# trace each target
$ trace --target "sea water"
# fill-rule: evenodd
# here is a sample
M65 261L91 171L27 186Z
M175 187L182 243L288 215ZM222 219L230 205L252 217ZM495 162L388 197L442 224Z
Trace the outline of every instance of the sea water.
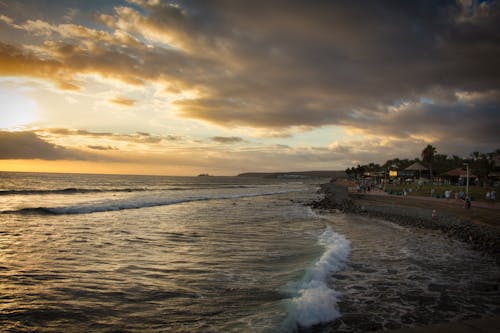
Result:
M2 331L25 332L262 332L324 331L358 332L366 329L410 326L440 320L499 313L498 268L492 260L469 249L463 244L446 240L439 236L399 227L384 221L363 219L329 212L315 212L303 204L317 197L318 184L326 180L299 180L229 177L172 177L7 173L0 173L0 327Z
M4 331L72 332L264 332L291 331L298 327L331 321L337 317L335 292L326 285L330 273L340 270L349 252L349 243L300 202L315 197L317 183L290 180L254 179L235 177L161 177L15 173L1 173L0 194L0 325Z

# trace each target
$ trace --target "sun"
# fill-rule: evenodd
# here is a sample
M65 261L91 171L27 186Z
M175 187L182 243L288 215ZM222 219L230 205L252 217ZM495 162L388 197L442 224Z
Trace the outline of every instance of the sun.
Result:
M31 99L22 94L21 92L13 90L0 89L0 129L9 130L15 130L31 124L37 121L37 104Z

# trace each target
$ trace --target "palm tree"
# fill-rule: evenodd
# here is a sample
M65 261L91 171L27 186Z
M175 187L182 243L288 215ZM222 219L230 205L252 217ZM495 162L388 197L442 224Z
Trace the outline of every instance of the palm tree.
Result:
M424 163L428 165L430 173L430 178L432 182L433 177L432 172L432 163L435 155L437 151L436 147L433 146L429 144L423 150L421 154L422 160Z
M494 161L491 155L487 154L483 154L478 152L474 152L470 155L473 159L471 166L473 172L477 175L483 186L487 185L488 179L488 175L494 168Z

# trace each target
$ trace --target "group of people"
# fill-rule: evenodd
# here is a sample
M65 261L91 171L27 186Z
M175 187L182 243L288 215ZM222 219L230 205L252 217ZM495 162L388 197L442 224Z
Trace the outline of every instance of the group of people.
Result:
M380 190L382 189L382 185L371 181L362 181L358 183L356 188L357 192L364 193L369 192L375 190Z
M455 200L459 200L459 199L464 201L464 207L466 208L470 208L471 206L471 200L470 196L466 196L465 192L463 191L458 191L460 192L455 192L454 197ZM448 200L452 197L453 191L451 190L445 190L444 193L444 197ZM436 192L434 188L432 188L431 191L431 197L435 197L436 196ZM490 194L489 193L491 199L491 192Z
M494 191L488 192L486 194L486 200L489 201L496 201L496 191L492 190Z
M463 200L465 197L465 193L462 191L458 192L455 192L455 199L458 200L459 198ZM451 190L445 190L443 196L445 197L443 198L449 199L452 197L453 191ZM439 197L441 196L437 194L435 189L433 188L432 187L430 193L431 197Z

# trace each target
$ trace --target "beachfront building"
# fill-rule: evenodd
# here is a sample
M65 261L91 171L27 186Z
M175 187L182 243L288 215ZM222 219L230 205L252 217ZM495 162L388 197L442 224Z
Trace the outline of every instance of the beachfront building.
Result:
M467 181L467 171L461 168L457 168L448 171L440 175L439 177L443 179L446 183L454 185L465 185ZM474 184L477 180L477 176L472 174L469 174L469 184Z
M429 172L427 168L418 162L415 162L403 170L390 170L389 175L392 179L398 182L413 182L414 180L418 180L425 176L427 176Z
M427 175L429 173L429 169L427 168L417 161L408 167L404 169L413 179L420 179L423 175Z

